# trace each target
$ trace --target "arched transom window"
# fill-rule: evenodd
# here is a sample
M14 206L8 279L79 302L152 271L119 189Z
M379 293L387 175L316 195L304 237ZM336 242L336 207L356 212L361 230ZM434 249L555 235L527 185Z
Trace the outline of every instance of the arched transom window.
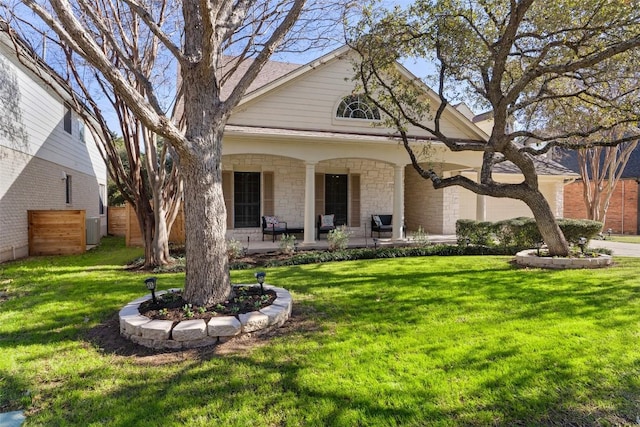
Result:
M380 114L378 108L369 101L365 95L358 94L356 95L351 95L344 97L337 108L336 117L339 118L357 119L372 120L380 120Z

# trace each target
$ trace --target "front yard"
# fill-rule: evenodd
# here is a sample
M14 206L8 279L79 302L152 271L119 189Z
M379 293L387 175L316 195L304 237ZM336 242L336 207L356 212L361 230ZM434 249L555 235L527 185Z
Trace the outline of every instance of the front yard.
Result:
M267 269L267 283L288 288L294 299L293 318L270 337L238 340L210 349L158 354L128 345L107 329L120 307L145 293L143 280L148 274L124 271L122 267L141 253L124 247L121 239L107 238L99 249L77 257L40 258L0 265L0 412L25 409L28 425L128 426L139 425L310 426L481 425L633 425L640 415L640 259L617 259L618 266L604 270L557 271L519 270L508 264L509 257L427 257L343 262ZM158 274L159 290L181 286L183 274ZM253 270L231 272L233 283L254 283Z

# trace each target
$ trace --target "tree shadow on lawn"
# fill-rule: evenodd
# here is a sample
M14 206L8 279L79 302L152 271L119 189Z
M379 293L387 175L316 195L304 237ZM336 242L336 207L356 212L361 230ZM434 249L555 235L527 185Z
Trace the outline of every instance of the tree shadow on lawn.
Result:
M81 385L73 381L59 385L51 395L43 396L55 410L34 412L36 423L81 425L92 422L122 425L137 425L144 421L148 425L163 423L223 422L227 425L270 424L354 425L360 422L406 425L452 422L458 425L538 425L542 426L573 425L633 425L632 411L638 409L637 404L618 400L606 407L588 406L588 396L577 394L571 385L576 379L569 364L551 360L544 369L505 373L461 391L457 402L450 400L449 392L428 387L429 375L441 376L441 371L423 371L419 389L406 387L390 389L380 386L373 392L359 388L342 387L330 381L310 382L309 375L332 375L331 367L313 367L313 360L303 353L289 354L286 349L274 348L254 356L251 350L268 345L272 339L299 333L319 344L319 351L332 340L331 336L317 333L323 327L314 320L316 314L304 307L295 309L292 318L281 328L268 335L235 340L213 347L184 351L159 352L119 340L120 336L106 336L118 330L112 319L87 334L87 338L104 353L116 355L124 363L147 366L173 365L177 368L161 376L140 377L139 369L119 379L119 385L102 394L98 384L109 380L99 370L82 373L82 378L94 378L96 391L76 392ZM452 386L466 376L480 376L491 363L519 352L519 348L506 348L480 359L471 352L460 360L471 362L450 373ZM638 389L629 382L624 389L614 391L619 396L638 396ZM74 396L73 402L63 402L59 396ZM590 379L596 385L602 380L596 374ZM406 374L398 373L397 381L404 382ZM242 413L252 419L236 418L236 412ZM220 357L225 363L215 362Z

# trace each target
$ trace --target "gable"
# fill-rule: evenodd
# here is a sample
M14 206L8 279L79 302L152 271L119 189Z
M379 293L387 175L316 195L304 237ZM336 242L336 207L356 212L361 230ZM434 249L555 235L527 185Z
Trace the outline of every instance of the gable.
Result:
M326 61L321 60L305 66L277 80L253 93L249 93L245 99L236 109L229 120L229 124L236 125L298 130L307 130L346 133L385 135L395 133L395 129L373 126L369 120L347 119L339 119L335 117L339 103L346 96L354 93L356 83L351 79L354 73L352 63L347 51L343 49L333 56L328 56ZM483 132L461 113L450 107L444 114L441 127L447 135L454 138L473 139L485 139ZM429 132L416 128L409 128L409 135L431 138Z

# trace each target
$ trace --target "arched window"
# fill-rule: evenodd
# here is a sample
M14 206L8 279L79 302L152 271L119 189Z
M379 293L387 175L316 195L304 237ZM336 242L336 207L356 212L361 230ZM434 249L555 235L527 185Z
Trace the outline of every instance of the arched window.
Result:
M370 120L380 120L380 114L378 108L369 101L365 95L358 94L356 95L351 95L344 97L337 108L336 117L339 118L359 119Z

